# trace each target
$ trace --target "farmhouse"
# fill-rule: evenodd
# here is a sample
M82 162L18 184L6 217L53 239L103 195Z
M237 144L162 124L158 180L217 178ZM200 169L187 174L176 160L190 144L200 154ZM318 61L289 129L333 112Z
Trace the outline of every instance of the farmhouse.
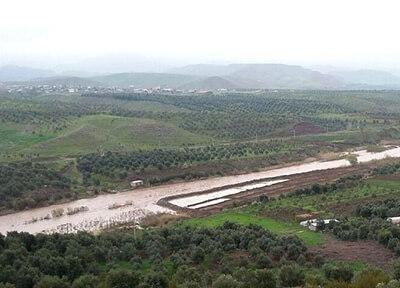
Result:
M386 219L388 220L386 221L388 221L394 224L400 224L400 217L390 217Z
M135 181L131 181L130 184L131 187L134 188L138 187L143 185L143 180L133 180Z
M322 220L318 219L309 219L311 220L301 221L300 224L302 226L307 227L312 231L317 231L318 227L321 223L321 222L325 225L330 223L331 221L338 222L340 222L336 219L326 219Z

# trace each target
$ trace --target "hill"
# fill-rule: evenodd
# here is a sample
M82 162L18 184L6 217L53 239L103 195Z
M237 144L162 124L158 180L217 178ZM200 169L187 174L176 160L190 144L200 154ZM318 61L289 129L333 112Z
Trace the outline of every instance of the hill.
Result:
M199 80L188 83L187 84L180 87L180 88L185 89L204 89L208 90L225 89L231 89L238 88L238 86L234 83L228 80L218 76L212 76L207 78L199 79Z
M146 57L142 55L127 53L119 53L117 54L110 54L87 58L77 62L58 66L58 70L65 71L86 71L87 73L106 74L123 73L127 72L132 73L151 73L155 72L159 73L171 68L169 61L161 59L149 57Z
M169 73L184 74L188 75L203 76L223 76L228 75L236 71L238 69L233 65L222 65L202 64L195 64L191 65L186 65L188 66L179 67L169 70Z
M43 85L58 86L58 85L75 87L78 86L86 87L89 86L97 86L101 85L101 83L91 79L78 77L68 77L58 76L56 77L40 78L29 81L30 83L38 85Z
M94 77L90 78L90 79L101 83L105 85L112 86L119 86L123 87L132 86L139 88L147 88L160 87L177 88L193 81L198 80L198 77L190 75L173 74L161 73L120 73L116 74L112 74L103 76Z
M0 81L4 82L11 81L26 81L31 80L37 78L46 77L50 77L55 75L55 72L48 70L38 69L27 67L16 66L12 65L10 65L6 66L0 67Z
M400 87L400 77L394 75L390 73L385 71L373 70L352 70L350 71L333 71L329 72L329 74L347 83L352 84L357 84L373 86L383 86L389 88L396 88Z
M337 89L344 88L345 84L332 75L323 74L319 72L304 68L300 66L279 64L241 64L219 65L206 65L191 65L175 69L175 73L186 73L192 75L198 75L217 76L221 77L235 84L234 86L245 88L275 88L298 89Z

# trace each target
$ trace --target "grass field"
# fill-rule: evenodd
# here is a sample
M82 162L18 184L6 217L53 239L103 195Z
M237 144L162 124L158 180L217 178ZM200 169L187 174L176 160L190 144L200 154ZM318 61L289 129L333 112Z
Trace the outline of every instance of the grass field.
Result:
M43 142L55 136L49 133L48 134L36 133L34 129L32 129L32 125L24 125L12 123L0 123L0 149L1 153L11 153L20 151L22 149L31 147L37 143Z
M160 147L178 147L186 144L195 145L205 144L211 141L209 137L201 137L170 124L148 119L131 118L105 115L94 115L82 117L72 122L72 126L64 130L56 137L49 139L44 139L35 145L30 142L31 147L23 151L26 153L38 153L43 156L56 156L77 155L99 151L107 150L120 151L126 151L142 149L150 149Z
M184 224L205 227L215 227L221 225L225 222L228 221L244 225L255 224L280 235L295 235L302 239L306 244L310 246L322 244L324 240L323 234L313 232L307 229L305 229L296 223L276 220L259 216L239 210L229 210L231 211L222 212L208 217L200 218L195 218L184 221Z

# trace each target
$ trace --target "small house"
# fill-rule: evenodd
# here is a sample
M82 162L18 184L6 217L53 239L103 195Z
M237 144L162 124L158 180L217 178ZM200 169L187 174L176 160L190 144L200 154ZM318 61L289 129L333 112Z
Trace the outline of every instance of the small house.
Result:
M131 180L130 185L132 188L136 188L143 185L143 180L135 180L133 181L132 182Z
M317 231L318 227L318 225L322 222L326 225L330 223L331 221L338 222L340 222L336 219L326 219L322 220L316 219L309 219L311 220L301 221L300 224L301 226L306 227L310 230L313 231Z
M388 221L394 224L400 224L400 217L390 217L386 219L388 220L386 221Z

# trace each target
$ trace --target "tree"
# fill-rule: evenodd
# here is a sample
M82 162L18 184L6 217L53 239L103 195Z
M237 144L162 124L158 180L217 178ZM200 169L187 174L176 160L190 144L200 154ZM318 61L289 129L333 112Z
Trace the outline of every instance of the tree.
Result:
M16 287L23 288L29 288L33 287L36 282L38 281L39 277L39 272L38 270L34 268L29 266L26 266L21 268L15 276L15 281Z
M167 278L163 273L159 272L153 272L148 275L146 275L146 277L144 281L144 287L149 288L168 288L168 285L169 283Z
M8 283L0 283L0 288L14 288L16 287L12 284Z
M203 286L206 286L204 282L205 282L197 269L193 267L188 267L187 265L183 265L178 268L178 269L175 274L175 279L178 284L193 283L203 284Z
M375 269L369 269L362 271L356 278L353 284L354 288L376 288L376 286L380 283L387 283L390 279L390 278L386 273L381 270Z
M385 283L381 283L376 286L376 288L400 288L400 281L398 280L393 280L389 281L386 285Z
M98 287L98 283L99 281L97 277L93 275L87 274L88 275L83 275L75 280L72 285L72 288L94 288Z
M58 277L54 276L44 276L44 277L40 279L34 287L35 288L66 288L70 287L69 283L62 279Z
M342 264L338 265L326 264L323 268L325 275L327 279L332 280L340 281L349 283L352 279L353 277L353 273L352 269L348 266Z
M254 277L251 282L252 283L252 287L263 288L276 288L277 285L275 276L273 272L270 270L262 269L260 270L256 270L254 274Z
M298 265L294 264L290 265L286 265L282 266L279 272L279 277L281 285L281 286L286 287L293 287L300 286L304 284L305 276L303 271L302 271Z
M231 275L227 275L223 274L224 275L221 275L216 279L212 285L213 288L238 288L240 287L240 283L234 279Z
M396 280L400 280L400 260L396 260L393 265L393 269L394 277Z
M108 272L106 279L106 287L109 288L131 288L138 287L139 283L140 283L141 277L139 274L126 270L120 269L122 270L112 270Z

